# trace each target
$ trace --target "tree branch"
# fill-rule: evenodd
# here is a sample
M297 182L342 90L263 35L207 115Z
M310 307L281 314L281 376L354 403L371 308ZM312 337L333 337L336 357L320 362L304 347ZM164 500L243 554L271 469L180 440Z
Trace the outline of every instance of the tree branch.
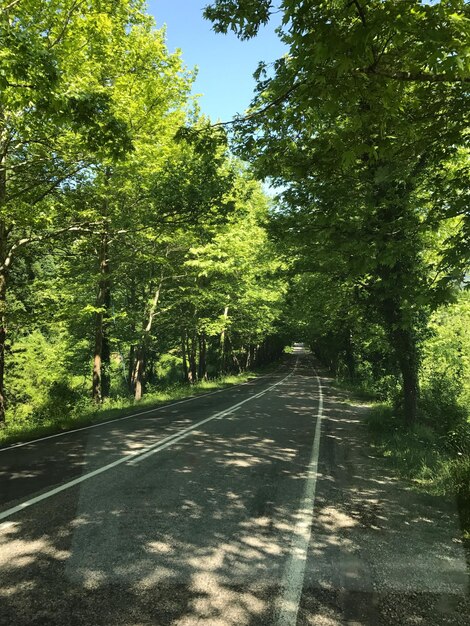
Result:
M11 3L2 9L2 12L5 12L9 10L19 3L22 0L13 0Z
M237 123L242 123L263 114L268 110L273 107L283 102L288 99L291 94L300 87L308 83L306 81L300 81L295 83L285 92L279 96L259 110L241 117L237 117L236 119L224 122L219 122L211 125L210 127L212 128L220 126L226 126L231 125Z
M364 72L368 74L373 74L400 81L431 82L457 82L470 83L470 77L458 76L446 74L435 74L427 72L419 72L395 71L373 67L369 67Z
M0 265L0 273L1 273L9 269L13 258L16 253L20 248L33 243L37 243L60 235L69 232L94 232L89 228L94 224L99 224L97 223L88 223L82 225L76 224L49 232L42 235L30 236L22 238L13 243L7 253L2 265Z
M358 0L352 0L351 4L355 6L361 20L363 26L366 27L366 22L365 13L363 8L360 4Z
M62 39L64 35L71 20L74 10L82 4L83 4L83 0L80 3L78 0L74 0L68 12L61 29L58 34L54 41L48 45L49 50L50 49L59 43Z

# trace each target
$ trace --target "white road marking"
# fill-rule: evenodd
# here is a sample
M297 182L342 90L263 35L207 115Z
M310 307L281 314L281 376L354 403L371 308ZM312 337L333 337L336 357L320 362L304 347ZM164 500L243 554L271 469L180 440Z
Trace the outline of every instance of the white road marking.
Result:
M152 408L121 417L103 421L99 423L64 431L62 432L28 441L16 443L6 447L0 448L0 453L7 450L24 446L54 438L66 435L70 435L74 433L111 424L143 415L148 413L152 413L184 403L190 402L195 400L233 389L248 384L254 380L259 380L271 375L268 373L245 382L237 384L221 389L215 391L188 397L188 398Z
M254 395L242 401L199 422L168 438L150 446L144 450L139 452L129 461L128 460L129 465L135 465L152 455L162 450L167 448L190 434L200 426L207 422L221 418L236 410L246 403L262 396L283 382L293 374L291 373L265 390Z
M259 397L260 393L251 396L243 401L238 403L199 422L160 441L153 445L118 459L117 460L59 486L55 488L30 499L0 513L0 520L6 519L16 513L85 481L124 463L129 463L129 460L139 456L138 462L149 455L160 451L168 447L177 441L185 437L198 427L205 423L223 416L235 410L244 404ZM269 387L266 391L270 390L282 383L291 376L292 372L273 385ZM4 524L0 524L0 530L4 529L9 523Z
M319 401L313 446L307 473L307 477L300 507L297 513L291 552L284 572L281 587L283 591L279 603L276 626L295 626L302 592L308 549L310 541L317 480L317 476L323 406L323 398L322 385L319 377L315 370L319 393Z

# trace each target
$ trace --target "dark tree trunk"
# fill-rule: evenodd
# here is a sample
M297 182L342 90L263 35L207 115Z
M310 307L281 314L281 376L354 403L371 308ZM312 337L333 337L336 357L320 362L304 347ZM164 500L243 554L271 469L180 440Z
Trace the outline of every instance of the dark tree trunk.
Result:
M206 339L204 333L199 336L199 352L198 375L198 379L203 380L207 378L206 355L207 350L206 349Z
M224 326L221 333L220 338L220 348L219 365L219 369L220 373L225 372L226 366L226 323L228 316L229 306L225 306L223 315L224 319Z
M235 372L240 373L242 372L242 368L238 358L233 348L232 342L231 341L229 335L226 336L226 341L230 350L231 358L233 365L234 366L232 371L237 371Z
M109 361L110 357L109 342L107 334L107 329L110 306L110 283L108 249L108 234L105 230L101 236L99 259L99 277L98 291L96 301L97 312L95 314L95 336L93 366L92 391L92 396L95 402L101 402L109 393Z
M8 248L8 230L4 221L0 219L0 264L1 268L0 275L0 428L5 424L5 394L4 387L5 365L6 329L6 305L7 283L7 276L8 270L7 266ZM0 157L0 210L5 205L6 199L6 171L5 167L6 156L4 146L2 145L3 154Z
M182 357L183 377L185 382L189 382L189 373L187 360L186 339L186 334L184 330L181 339Z
M106 297L104 309L105 309L103 324L102 360L101 385L103 399L108 398L110 394L110 386L111 382L110 377L110 360L111 354L109 338L109 317L111 309L110 294L110 285L108 284L106 288Z
M189 357L190 379L191 384L197 382L197 375L196 352L196 340L193 334L193 336L189 342L188 338L188 353Z
M419 381L418 373L419 367L419 357L415 331L412 326L406 325L404 321L404 316L399 303L396 299L385 299L383 305L384 318L388 327L390 340L395 354L396 362L399 368L402 379L403 406L405 422L410 428L417 420L418 411Z
M403 387L404 417L408 426L412 426L417 421L419 390L418 365L418 360L416 342L412 331L408 329L398 329L393 332L393 338L397 354L397 358L402 377Z
M356 362L352 340L351 334L352 335L351 331L348 331L346 336L345 345L345 359L349 377L351 381L355 381L356 377Z
M127 379L127 386L130 394L134 394L133 375L135 359L136 345L131 344L129 348L128 358ZM129 291L127 295L127 301L129 310L133 311L135 307L136 295L136 281L135 276L132 276L129 284ZM131 336L134 337L135 331L135 320L133 315L131 326Z
M134 394L133 379L134 364L135 356L135 346L131 345L129 349L128 365L127 378L127 385L130 393Z
M5 423L5 415L6 405L4 387L5 363L6 331L6 302L7 280L7 276L6 272L1 272L0 275L0 429ZM1 236L1 225L0 227L0 238ZM2 243L0 240L0 247Z

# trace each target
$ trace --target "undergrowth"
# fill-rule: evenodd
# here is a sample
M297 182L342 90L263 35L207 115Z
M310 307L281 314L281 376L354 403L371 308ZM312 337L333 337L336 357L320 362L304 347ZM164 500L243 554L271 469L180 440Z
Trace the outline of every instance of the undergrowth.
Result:
M373 447L392 464L398 474L411 480L418 489L434 494L444 495L455 498L458 504L464 537L468 547L470 540L470 423L463 423L448 432L440 432L427 423L418 423L411 428L406 428L400 414L388 403L376 403L371 409L366 419L371 437Z
M96 405L91 399L84 397L78 398L62 395L62 401L48 407L47 411L43 410L23 419L18 418L7 421L5 426L0 429L0 447L20 441L26 441L61 432L75 429L92 424L102 422L137 413L150 407L157 407L163 404L202 394L245 382L259 375L252 372L245 372L237 375L229 375L212 380L202 381L193 385L183 384L166 385L147 394L139 402L135 402L132 397L120 397L106 400L102 405Z

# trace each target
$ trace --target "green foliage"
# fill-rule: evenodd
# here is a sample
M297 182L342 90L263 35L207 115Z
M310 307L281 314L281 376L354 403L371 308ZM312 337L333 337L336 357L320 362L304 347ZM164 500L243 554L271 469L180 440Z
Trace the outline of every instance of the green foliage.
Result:
M375 406L367 420L375 445L380 452L391 461L400 473L414 480L419 487L434 493L443 493L457 498L464 532L470 537L470 430L470 405L469 401L470 375L470 301L468 292L458 292L455 303L439 308L431 317L428 336L423 346L423 358L421 375L420 422L411 429L404 428L403 419L391 403Z
M63 424L63 415L80 417L90 410L89 395L98 402L123 402L171 383L196 382L226 371L240 371L270 358L279 348L273 337L284 291L280 268L267 233L268 203L252 173L229 153L226 132L200 115L190 93L193 74L183 66L179 52L171 54L166 47L164 30L157 30L141 0L91 0L85 2L21 0L0 8L0 424L15 424Z
M175 384L182 381L183 377L182 360L180 357L167 353L160 357L156 364L155 372L159 385Z
M4 428L0 429L0 446L4 446L17 441L26 441L53 433L74 429L84 426L110 420L141 411L146 407L154 407L191 396L207 393L212 390L221 389L245 382L255 375L248 371L238 375L231 375L220 377L214 380L198 382L190 387L181 383L165 385L149 394L140 403L135 403L132 398L118 397L114 399L109 399L99 406L92 402L91 397L80 394L79 399L73 401L73 406L68 403L75 393L68 385L63 383L53 384L51 391L53 396L60 402L59 393L64 390L66 396L64 404L59 408L47 404L51 410L51 414L43 411L38 414L38 419L31 419L30 415L22 417L19 412L8 420Z
M457 499L461 516L462 528L467 539L470 539L470 512L469 508L470 496L470 422L461 422L460 432L452 431L443 435L431 427L420 424L415 425L411 430L404 428L403 421L389 404L374 405L367 418L368 426L372 439L372 444L379 453L385 457L402 476L412 480L417 488L435 494L444 494Z
M37 419L42 407L50 404L51 394L58 400L61 393L55 393L61 385L66 385L62 379L64 373L62 356L64 348L64 338L53 334L47 336L37 330L18 339L10 348L9 364L11 368L11 382L8 388L8 393L7 397L12 419L24 420L29 417L33 420Z
M435 415L439 412L444 420L443 427L448 423L448 429L462 420L462 413L470 415L470 292L459 292L455 302L439 309L434 313L430 321L430 335L424 346L424 350L422 370L422 389L426 415Z
M293 288L308 293L313 275L316 289L308 297L312 319L320 308L320 319L299 321L335 372L345 363L351 377L357 374L356 362L366 358L368 338L378 336L387 344L380 367L384 366L384 377L402 376L402 406L410 424L418 419L417 404L421 356L430 312L447 301L468 267L468 213L464 208L468 185L468 107L466 103L466 84L470 80L468 47L464 46L470 24L468 3L462 1L429 3L374 0L367 2L304 1L282 0L283 23L279 34L290 51L275 63L273 73L257 72L257 91L248 115L235 121L238 152L250 160L259 175L270 178L282 186L277 229L289 254L295 258L292 274L307 286ZM239 2L216 0L204 13L222 33L230 29L243 38L252 37L274 9L271 1ZM365 325L371 319L371 332Z

